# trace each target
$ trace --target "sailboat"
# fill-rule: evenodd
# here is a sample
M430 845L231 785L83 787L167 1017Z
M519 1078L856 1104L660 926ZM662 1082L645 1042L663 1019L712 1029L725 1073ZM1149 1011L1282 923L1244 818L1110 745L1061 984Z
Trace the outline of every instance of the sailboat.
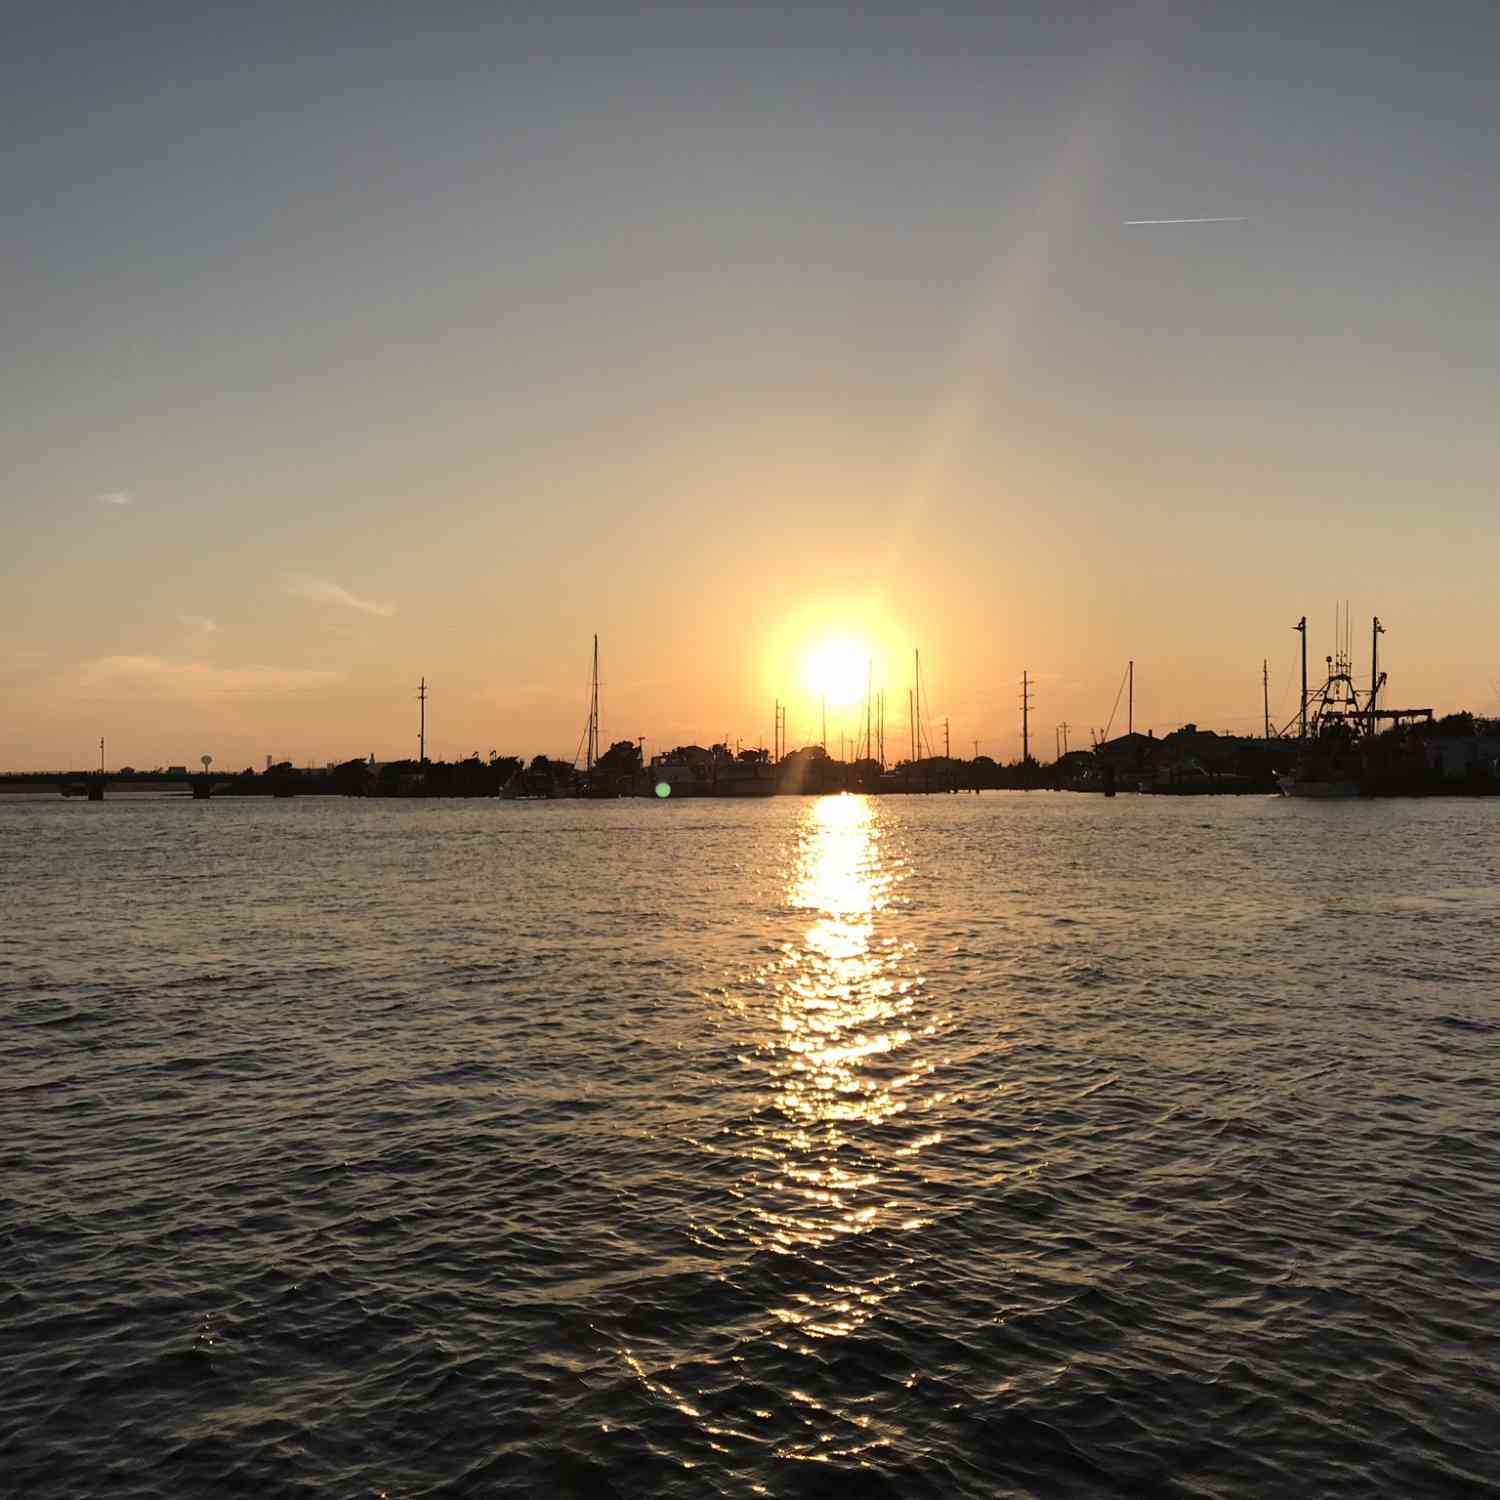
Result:
M613 778L600 768L601 750L599 718L598 635L593 636L593 650L589 715L586 733L587 745L585 767L578 794L583 797L597 799L618 797L621 793L613 783Z

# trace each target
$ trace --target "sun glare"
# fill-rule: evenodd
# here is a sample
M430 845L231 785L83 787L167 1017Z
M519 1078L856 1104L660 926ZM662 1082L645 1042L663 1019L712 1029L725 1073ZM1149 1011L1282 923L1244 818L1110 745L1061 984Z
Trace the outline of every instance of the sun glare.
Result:
M830 706L843 707L862 700L866 694L870 662L869 652L857 642L844 638L823 641L811 649L806 657L805 680L807 690L813 697L825 699Z

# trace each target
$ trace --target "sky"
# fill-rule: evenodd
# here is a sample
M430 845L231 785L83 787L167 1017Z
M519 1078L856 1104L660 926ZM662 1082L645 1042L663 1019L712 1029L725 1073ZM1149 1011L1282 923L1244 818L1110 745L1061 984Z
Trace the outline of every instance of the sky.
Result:
M1481 5L1151 3L560 7L34 6L11 23L0 61L0 450L0 770L108 763L235 766L415 754L418 680L428 682L428 755L576 753L597 632L604 740L770 743L779 698L792 746L821 737L821 688L805 664L828 640L850 641L887 699L887 745L904 749L913 651L921 650L924 717L966 754L1019 755L1021 673L1034 680L1033 748L1123 727L1125 663L1135 660L1135 728L1260 730L1264 660L1277 724L1297 712L1297 620L1306 613L1315 678L1347 601L1357 673L1368 673L1371 615L1380 615L1388 703L1500 713L1494 527L1500 201L1493 128L1500 13ZM860 701L829 709L829 740L864 721ZM1129 220L1197 217L1236 222L1138 226Z

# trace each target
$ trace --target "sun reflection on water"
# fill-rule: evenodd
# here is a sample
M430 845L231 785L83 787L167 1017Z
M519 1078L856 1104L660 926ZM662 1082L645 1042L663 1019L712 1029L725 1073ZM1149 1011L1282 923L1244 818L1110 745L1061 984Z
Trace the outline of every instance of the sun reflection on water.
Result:
M867 1355L876 1369L890 1363L882 1324L909 1288L940 1198L929 1172L943 1140L944 1091L928 1086L946 1024L935 1018L924 990L903 883L910 877L901 815L869 798L845 794L806 801L786 843L767 919L772 942L753 967L738 971L719 994L729 1052L739 1066L718 1095L717 1127L696 1145L713 1159L713 1191L700 1204L689 1233L712 1263L736 1310L710 1377L697 1383L673 1363L649 1364L627 1348L624 1357L655 1400L697 1420L711 1448L766 1445L777 1460L867 1466L897 1440L869 1410L885 1377L862 1378ZM777 1401L764 1402L767 1370L779 1370ZM726 1386L723 1370L739 1372Z
M768 1073L769 1096L753 1127L752 1153L764 1169L756 1192L762 1243L782 1249L816 1249L890 1221L897 1208L890 1195L889 1174L910 1143L879 1140L880 1128L906 1111L909 1089L931 1066L908 1060L914 1002L922 984L909 950L882 922L907 871L901 861L886 856L876 806L868 797L830 796L808 804L790 862L785 897L789 912L809 920L798 940L787 941L761 978L769 992L774 1033L764 1038L753 1059ZM845 1305L808 1317L804 1308L780 1309L776 1315L811 1332L848 1331L879 1299L856 1294Z
M778 1102L789 1117L802 1122L861 1121L873 1123L901 1108L889 1079L873 1073L863 1064L904 1044L910 1038L900 1021L910 1007L907 982L899 978L894 939L875 941L875 917L889 902L894 874L882 864L872 804L866 797L840 796L820 799L810 807L787 894L788 906L816 914L801 943L785 945L776 989L787 1065L781 1070ZM849 1187L847 1174L831 1172L829 1183Z

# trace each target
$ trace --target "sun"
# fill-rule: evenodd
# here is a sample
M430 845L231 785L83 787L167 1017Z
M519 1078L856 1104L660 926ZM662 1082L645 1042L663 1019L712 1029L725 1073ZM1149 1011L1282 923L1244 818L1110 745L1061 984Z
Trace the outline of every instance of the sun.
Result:
M804 679L807 690L813 697L825 700L829 706L848 706L863 699L866 693L870 669L870 655L860 643L847 638L823 640L809 650L805 659Z

